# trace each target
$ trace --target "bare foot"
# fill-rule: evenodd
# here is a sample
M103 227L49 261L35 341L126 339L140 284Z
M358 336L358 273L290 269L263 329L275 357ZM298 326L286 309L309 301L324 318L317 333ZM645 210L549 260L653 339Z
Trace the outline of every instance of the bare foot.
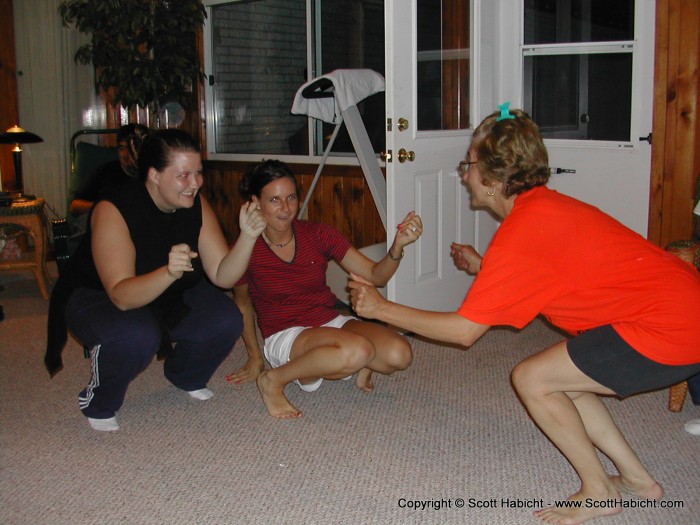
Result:
M659 500L663 497L664 491L662 487L657 481L650 478L645 482L635 482L623 479L621 476L610 476L610 480L619 492L637 497L642 499Z
M263 401L270 415L278 419L289 419L301 417L303 413L291 404L284 395L283 389L280 391L274 388L268 376L270 372L264 371L257 377L256 382Z
M622 512L621 500L619 495L613 491L608 497L594 496L580 492L573 495L564 502L559 502L560 506L551 506L537 511L533 514L538 518L547 523L558 525L577 525L596 517L613 515Z
M372 381L372 371L368 368L364 368L357 372L356 377L356 386L361 390L370 393L374 391L374 385Z

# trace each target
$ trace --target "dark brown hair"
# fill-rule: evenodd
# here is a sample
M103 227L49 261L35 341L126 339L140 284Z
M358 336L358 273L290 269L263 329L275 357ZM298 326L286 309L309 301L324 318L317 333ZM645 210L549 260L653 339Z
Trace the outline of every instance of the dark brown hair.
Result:
M254 165L245 174L240 183L239 190L241 195L244 200L249 201L254 196L260 198L263 188L269 183L281 178L288 178L293 181L298 197L301 189L296 177L287 164L278 160L270 159Z
M201 153L199 145L190 134L184 131L176 129L164 129L149 134L144 140L141 146L138 157L138 175L140 180L147 181L148 171L151 168L161 171L167 167L172 161L171 153L180 151L187 152Z

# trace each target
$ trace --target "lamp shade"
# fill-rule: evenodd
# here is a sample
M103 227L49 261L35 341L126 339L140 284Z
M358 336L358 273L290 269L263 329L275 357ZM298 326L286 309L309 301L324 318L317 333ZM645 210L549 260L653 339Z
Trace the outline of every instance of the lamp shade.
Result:
M0 133L0 144L22 144L43 142L42 138L35 134L27 131L20 127L15 125L4 132Z

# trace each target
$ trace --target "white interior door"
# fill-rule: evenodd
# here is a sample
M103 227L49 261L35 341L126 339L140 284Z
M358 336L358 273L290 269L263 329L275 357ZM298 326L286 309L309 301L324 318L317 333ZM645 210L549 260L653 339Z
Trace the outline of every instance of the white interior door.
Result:
M445 108L459 102L446 100L446 83L449 76L455 81L470 84L469 75L455 73L462 68L471 68L470 46L444 48L444 29L448 24L453 28L469 31L469 0L450 0L451 11L435 8L435 3L421 0L386 0L386 92L388 125L386 146L392 157L386 161L387 183L387 227L389 243L393 238L395 229L409 211L415 210L422 218L425 230L418 242L408 248L399 270L387 287L388 299L424 309L447 311L457 309L474 278L456 269L450 256L450 244L455 241L473 245L482 252L496 228L496 223L488 214L470 209L467 193L458 174L458 162L464 160L471 136L467 107L451 117L445 117ZM451 91L469 89L469 85L460 85ZM461 100L471 104L471 98L462 96Z

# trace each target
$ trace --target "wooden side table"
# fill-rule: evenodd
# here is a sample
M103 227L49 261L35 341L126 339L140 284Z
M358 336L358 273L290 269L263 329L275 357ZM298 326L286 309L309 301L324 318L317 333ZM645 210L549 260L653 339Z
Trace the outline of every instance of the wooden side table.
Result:
M33 271L43 298L48 300L49 296L47 284L51 280L46 265L46 255L48 242L46 224L46 217L44 207L45 202L43 198L37 198L30 201L13 203L8 207L0 207L0 224L15 224L26 228L34 240L34 250L22 254L19 259L11 260L0 258L0 271L7 270L28 269Z

